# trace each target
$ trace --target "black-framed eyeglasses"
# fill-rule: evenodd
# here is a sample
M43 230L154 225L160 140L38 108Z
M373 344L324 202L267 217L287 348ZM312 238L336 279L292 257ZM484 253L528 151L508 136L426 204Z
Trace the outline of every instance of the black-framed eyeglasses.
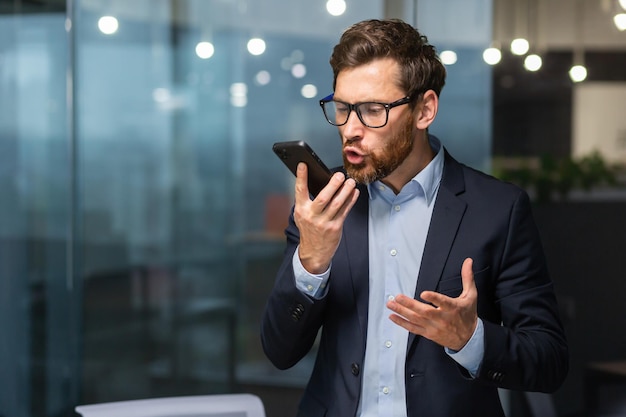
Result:
M334 100L334 93L322 99L319 103L324 113L326 119L331 125L340 126L347 124L351 111L355 111L362 124L370 128L381 128L387 124L390 109L402 105L412 102L412 96L407 96L391 103L371 102L363 102L353 104Z

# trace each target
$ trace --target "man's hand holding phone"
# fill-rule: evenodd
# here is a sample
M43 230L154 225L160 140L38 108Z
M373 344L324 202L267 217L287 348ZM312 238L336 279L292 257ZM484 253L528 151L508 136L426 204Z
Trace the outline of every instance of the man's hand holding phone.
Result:
M295 199L294 218L300 233L299 257L304 268L309 272L315 274L323 273L328 267L342 237L343 224L349 212L356 202L359 194L355 181L340 172L334 173L328 183L312 201L309 196L308 181L308 166L301 161L297 167L295 187Z

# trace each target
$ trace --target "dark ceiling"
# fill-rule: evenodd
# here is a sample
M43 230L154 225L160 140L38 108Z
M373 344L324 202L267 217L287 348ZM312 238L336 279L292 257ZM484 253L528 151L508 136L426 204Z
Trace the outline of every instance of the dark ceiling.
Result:
M66 0L0 0L0 14L12 14L39 13L60 12L64 12L66 9Z

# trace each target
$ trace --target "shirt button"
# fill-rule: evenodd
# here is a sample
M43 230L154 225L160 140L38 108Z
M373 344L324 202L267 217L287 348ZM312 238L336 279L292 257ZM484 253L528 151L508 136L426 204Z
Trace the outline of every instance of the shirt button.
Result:
M396 298L392 295L390 295L387 297L388 301L392 301Z
M388 340L388 341L385 342L385 347L390 348L392 346L392 342Z
M401 207L400 205L396 205L395 207L394 205L394 209L396 212L400 211Z
M391 256L395 256L397 255L397 251L396 249L392 249L390 252Z
M307 290L310 291L308 292L313 291L313 286L311 285L307 285Z
M390 390L389 387L383 387L382 391L385 395L389 394Z

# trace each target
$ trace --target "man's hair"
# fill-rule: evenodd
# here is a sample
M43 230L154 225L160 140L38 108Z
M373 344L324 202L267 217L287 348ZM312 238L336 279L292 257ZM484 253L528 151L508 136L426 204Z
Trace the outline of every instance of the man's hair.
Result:
M445 83L446 73L445 68L437 56L434 46L430 45L427 38L410 25L398 19L377 20L373 19L357 23L348 28L342 35L339 42L334 48L330 61L333 72L333 91L335 87L338 74L343 70L357 67L381 58L391 58L400 64L400 79L396 80L399 87L406 91L408 96L414 97L431 89L439 96Z

